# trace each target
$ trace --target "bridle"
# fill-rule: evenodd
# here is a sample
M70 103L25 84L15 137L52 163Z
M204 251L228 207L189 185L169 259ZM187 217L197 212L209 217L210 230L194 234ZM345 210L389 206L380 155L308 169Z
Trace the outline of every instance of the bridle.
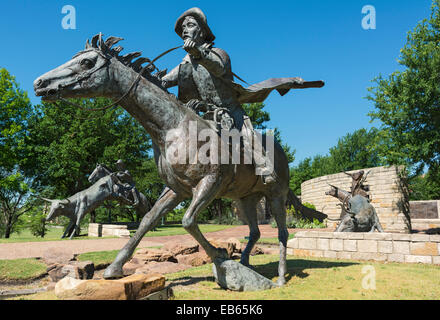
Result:
M93 68L76 76L76 78L70 82L64 85L59 84L57 92L57 100L60 100L70 105L74 106L83 110L92 111L104 111L117 106L132 90L141 78L143 73L152 65L156 70L157 68L152 64L165 55L175 50L184 47L181 45L169 49L159 55L151 61L139 71L137 77L132 83L128 90L119 98L114 102L110 104L103 107L97 108L86 108L80 105L70 101L60 96L60 89L70 86L90 77L94 73L109 64L109 58L105 56L100 52L97 52L101 55L106 59L105 63L99 66ZM232 74L241 81L247 84L247 82L242 79L234 73ZM209 51L221 58L213 49ZM81 118L79 119L85 120L89 120L94 118Z
M116 106L130 93L137 83L141 78L143 73L151 66L158 69L152 64L162 57L167 54L183 46L179 46L170 49L162 53L151 61L139 71L137 76L127 91L119 98L114 102L110 104L103 107L97 108L86 108L80 105L70 101L60 96L60 89L70 86L90 77L94 73L102 68L107 66L109 63L108 57L104 57L106 60L106 62L83 73L79 75L73 80L67 84L58 86L57 95L57 100L60 100L66 103L81 109L89 111L104 111L108 109L112 108ZM91 117L86 119L92 119Z

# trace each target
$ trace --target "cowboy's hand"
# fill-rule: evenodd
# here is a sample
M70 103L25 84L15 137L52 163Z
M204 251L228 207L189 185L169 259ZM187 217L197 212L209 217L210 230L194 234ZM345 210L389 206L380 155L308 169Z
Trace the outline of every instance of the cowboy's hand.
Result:
M200 50L192 39L188 38L184 41L183 49L189 53L191 57L197 59L201 58L201 54Z

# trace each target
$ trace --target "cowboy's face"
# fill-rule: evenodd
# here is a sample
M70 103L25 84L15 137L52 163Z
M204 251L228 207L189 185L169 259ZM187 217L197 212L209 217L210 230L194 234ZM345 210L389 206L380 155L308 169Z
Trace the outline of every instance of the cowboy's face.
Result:
M189 16L184 19L184 20L182 24L182 37L185 42L188 38L195 42L199 44L200 43L202 43L202 31L198 23L193 17Z

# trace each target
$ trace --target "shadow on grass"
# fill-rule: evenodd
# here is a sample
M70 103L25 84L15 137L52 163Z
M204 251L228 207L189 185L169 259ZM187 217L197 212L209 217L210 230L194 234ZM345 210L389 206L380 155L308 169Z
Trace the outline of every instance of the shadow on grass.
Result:
M325 269L342 267L346 267L360 264L355 262L345 262L312 260L298 259L287 259L287 270L286 281L289 281L293 277L305 278L310 275L303 270L307 269ZM278 261L251 266L251 269L269 279L273 279L274 277L278 277ZM198 277L184 276L184 277L173 279L170 285L171 287L193 285L203 281L215 282L215 278L213 276L203 277Z
M178 286L187 286L196 284L203 281L215 282L215 278L213 276L203 277L197 277L185 276L180 278L174 279L172 280L169 286L172 288Z
M294 276L301 278L305 278L309 276L309 274L304 272L305 269L325 269L339 267L345 267L360 264L355 262L339 262L314 260L296 259L287 259L287 272L286 281L288 281ZM270 279L278 276L278 261L265 264L253 266L253 269L260 274Z

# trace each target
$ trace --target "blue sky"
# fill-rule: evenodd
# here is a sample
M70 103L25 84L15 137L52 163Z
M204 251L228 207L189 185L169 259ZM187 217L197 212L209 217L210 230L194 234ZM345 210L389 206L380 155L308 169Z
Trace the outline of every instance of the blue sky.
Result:
M106 37L111 35L123 37L124 52L142 51L144 56L152 58L170 48L181 44L181 39L174 33L174 23L178 16L187 9L196 6L201 8L207 16L209 24L216 38L215 45L227 51L231 58L233 71L250 84L274 77L292 77L299 76L306 80L325 80L325 88L292 91L282 98L274 91L264 103L271 116L269 126L280 128L284 141L297 151L295 164L306 157L327 153L329 148L335 145L339 138L360 128L369 128L380 123L371 123L367 113L375 108L366 98L372 79L380 74L386 76L399 68L397 61L400 49L405 45L407 32L415 27L419 21L429 17L431 0L384 0L378 1L364 0L330 1L326 0L304 1L289 0L283 1L237 0L205 1L132 1L84 1L62 0L32 1L22 0L17 1L1 1L0 6L0 31L2 42L0 53L0 67L5 67L14 75L21 88L27 91L33 104L41 102L33 93L32 84L35 78L70 59L75 53L83 49L86 39L100 32ZM363 18L362 9L365 5L373 5L376 10L376 30L363 30L361 23ZM62 7L70 4L76 9L76 30L62 29ZM171 53L157 62L157 67L171 69L179 63L185 54L182 49Z

